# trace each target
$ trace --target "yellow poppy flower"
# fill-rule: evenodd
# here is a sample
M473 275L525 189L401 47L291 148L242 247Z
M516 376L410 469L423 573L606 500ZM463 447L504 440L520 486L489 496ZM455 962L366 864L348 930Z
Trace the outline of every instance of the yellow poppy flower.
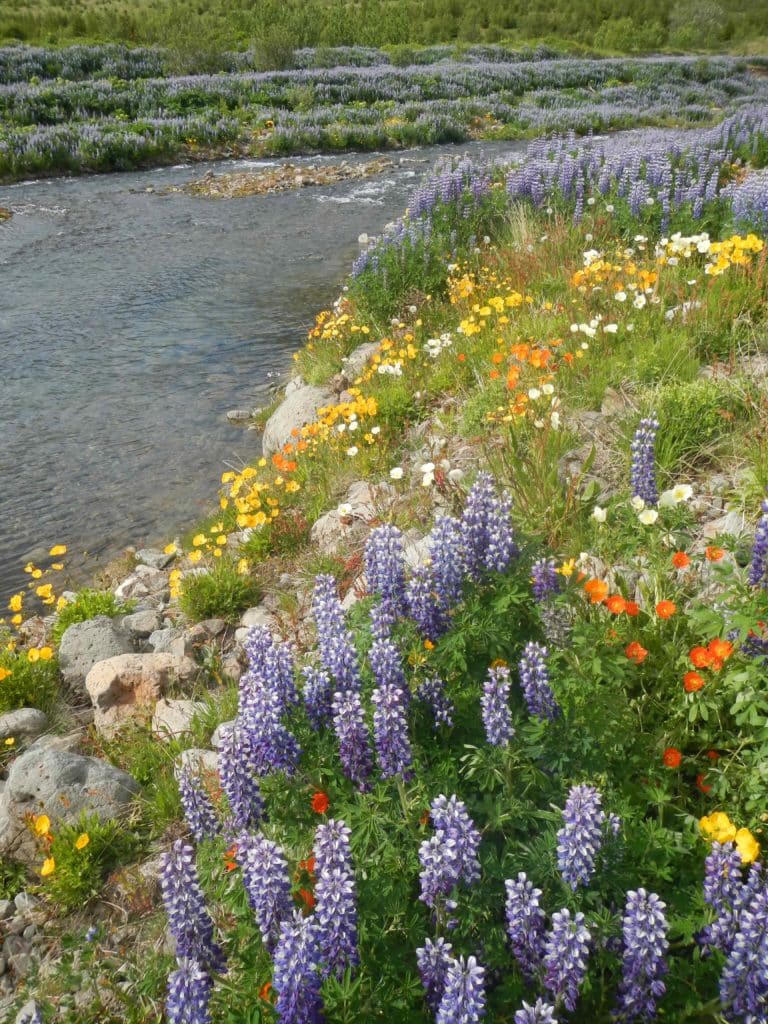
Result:
M736 827L725 813L721 812L713 812L712 814L701 818L699 822L700 828L707 838L722 843L734 840L737 833Z
M50 556L54 557L66 554L67 550L67 545L56 545L50 549L49 554Z
M192 542L193 546L198 547L204 545L207 541L206 535L201 533L194 536Z
M0 682L4 681L5 679L9 677L13 674L11 670L4 667L0 665Z
M44 646L38 650L39 658L44 661L50 661L53 657L53 652L52 648L48 646Z
M9 737L4 740L4 745L8 747L14 746L15 742L15 738L13 737Z
M174 554L178 551L175 543L171 542L165 546L163 550L165 555L169 555Z
M735 835L735 844L741 858L743 864L749 864L753 862L758 858L760 851L760 846L749 830L745 828L740 828Z
M55 870L56 865L53 856L45 859L41 868L40 873L42 877L46 877L52 874Z
M43 814L35 818L34 825L34 830L36 834L41 836L49 834L50 829L50 820L48 816Z
M90 840L88 833L82 833L77 838L74 845L77 850L82 850L89 844Z
M12 596L8 604L8 609L12 612L21 612L23 604L23 593L17 593Z
M36 663L40 658L40 654L38 648L30 648L27 653L27 658L30 663Z

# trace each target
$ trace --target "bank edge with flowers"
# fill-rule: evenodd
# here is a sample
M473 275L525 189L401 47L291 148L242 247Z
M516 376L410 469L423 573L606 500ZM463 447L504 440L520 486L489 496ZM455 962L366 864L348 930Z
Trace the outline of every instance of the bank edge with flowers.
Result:
M202 565L226 558L235 536L238 568L248 574L268 559L278 523L299 514L317 519L319 501L342 492L352 473L401 489L385 523L372 525L353 573L359 599L345 611L335 577L320 573L313 586L314 643L297 648L258 628L245 643L249 666L237 689L238 714L222 738L218 782L185 774L180 790L189 832L165 856L161 882L177 959L170 963L166 1014L170 1021L535 1021L768 1020L768 891L764 868L768 718L766 658L768 504L753 485L754 541L742 551L731 537L703 537L694 507L712 463L676 457L688 435L664 406L665 386L686 360L689 384L704 364L724 381L717 395L739 442L758 441L767 419L762 383L735 371L736 358L758 357L766 285L764 240L748 228L763 212L750 179L765 152L765 114L758 109L713 131L616 152L563 140L508 173L461 164L424 186L410 204L410 215L360 258L348 296L320 318L297 362L308 376L370 336L381 344L345 401L325 409L273 458L225 478L219 518L195 535L173 578L179 592ZM628 381L641 381L615 430L620 476L610 487L591 478L589 456L576 474L562 474L561 462L579 431L579 397L623 358ZM403 425L428 418L444 435L428 461L402 445ZM422 559L407 561L403 528L434 517ZM467 433L477 445L473 460L450 460Z

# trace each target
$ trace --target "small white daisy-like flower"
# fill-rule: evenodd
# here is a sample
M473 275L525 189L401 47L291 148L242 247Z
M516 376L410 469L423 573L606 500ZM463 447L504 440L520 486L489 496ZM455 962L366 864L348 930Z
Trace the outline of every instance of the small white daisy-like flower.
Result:
M599 506L595 506L590 516L599 524L605 523L607 518L607 510L604 508Z
M651 508L641 510L638 516L639 521L644 525L652 525L658 520L658 510Z

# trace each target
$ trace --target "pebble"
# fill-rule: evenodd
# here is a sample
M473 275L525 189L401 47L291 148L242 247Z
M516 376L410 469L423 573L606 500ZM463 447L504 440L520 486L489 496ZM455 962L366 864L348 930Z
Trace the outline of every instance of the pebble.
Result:
M16 909L21 913L27 913L36 908L39 901L32 895L24 891L23 891L16 894L14 901Z
M4 920L13 916L15 909L15 905L14 901L7 899L0 899L0 920Z

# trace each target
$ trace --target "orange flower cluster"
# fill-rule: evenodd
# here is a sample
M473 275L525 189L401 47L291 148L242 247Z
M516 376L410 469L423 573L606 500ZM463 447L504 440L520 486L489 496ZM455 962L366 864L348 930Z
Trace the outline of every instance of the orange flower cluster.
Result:
M631 617L638 616L640 609L638 603L626 599L620 594L609 595L609 585L604 581L594 578L586 582L583 587L592 604L604 604L609 612L614 615L626 614Z

